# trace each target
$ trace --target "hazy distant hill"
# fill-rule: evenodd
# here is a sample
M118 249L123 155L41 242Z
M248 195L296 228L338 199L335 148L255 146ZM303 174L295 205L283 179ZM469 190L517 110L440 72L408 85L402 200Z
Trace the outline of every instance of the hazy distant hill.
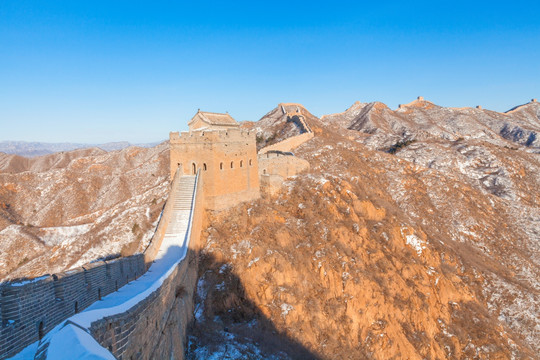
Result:
M21 156L30 157L44 155L59 152L85 148L98 147L106 151L120 150L133 145L141 147L152 147L157 145L161 142L142 144L132 144L126 141L112 142L101 144L64 143L50 143L36 142L14 141L0 141L0 152L3 152L7 154L16 154Z

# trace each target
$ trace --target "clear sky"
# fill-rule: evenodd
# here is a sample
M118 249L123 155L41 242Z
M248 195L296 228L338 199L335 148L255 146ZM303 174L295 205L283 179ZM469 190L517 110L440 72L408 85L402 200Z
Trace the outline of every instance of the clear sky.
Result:
M0 140L101 143L110 141L151 142L168 138L168 132L187 129L186 123L198 109L229 113L238 120L257 120L280 102L301 102L316 116L342 111L356 101L381 101L394 108L419 96L444 106L476 106L502 111L540 96L540 2L536 1L332 1L248 1L110 1L0 0Z

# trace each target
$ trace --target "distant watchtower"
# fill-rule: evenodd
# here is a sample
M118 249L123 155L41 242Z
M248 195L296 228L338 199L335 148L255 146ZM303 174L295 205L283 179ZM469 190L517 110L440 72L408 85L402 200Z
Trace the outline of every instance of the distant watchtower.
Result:
M200 168L202 177L206 208L217 210L233 206L241 202L255 199L260 196L257 154L255 132L241 130L238 123L228 114L204 112L199 110L188 124L190 132L170 132L170 169L172 178L178 168L181 174L195 174Z

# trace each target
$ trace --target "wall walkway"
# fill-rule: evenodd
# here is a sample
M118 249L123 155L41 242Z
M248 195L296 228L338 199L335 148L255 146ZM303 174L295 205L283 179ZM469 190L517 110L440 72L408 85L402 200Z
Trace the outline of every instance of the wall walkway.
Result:
M183 358L184 350L185 329L193 314L193 292L196 284L197 268L195 252L199 242L203 213L202 179L198 176L175 176L168 200L151 244L144 253L137 256L136 272L140 278L116 290L114 281L110 291L100 293L79 309L80 313L68 312L55 319L57 325L42 331L51 330L39 343L38 351L35 346L29 346L13 358L16 359L39 359L80 359L94 357L106 359L120 359ZM96 266L99 274L103 273L103 284L110 284L106 265ZM64 294L79 296L80 287L64 288ZM39 302L39 294L29 290L28 301ZM54 325L45 313L42 320ZM6 337L5 342L10 345L14 337ZM118 259L117 263L124 264L128 259ZM13 354L13 349L3 354ZM12 355L0 355L1 359ZM45 280L39 280L34 282L40 284ZM30 283L20 287L26 288ZM83 297L87 292L81 291ZM5 299L2 295L2 305ZM96 283L86 282L87 285ZM92 289L96 292L95 284Z
M275 144L270 145L260 149L258 154L264 154L270 151L276 151L289 152L315 136L313 132L305 120L304 115L295 114L288 115L291 116L297 117L301 127L306 131L299 135L288 138Z

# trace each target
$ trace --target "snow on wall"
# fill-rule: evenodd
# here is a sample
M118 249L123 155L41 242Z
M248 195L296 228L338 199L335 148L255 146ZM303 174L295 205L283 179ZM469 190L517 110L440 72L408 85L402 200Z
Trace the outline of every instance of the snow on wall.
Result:
M4 359L15 354L30 344L39 340L40 334L45 334L65 319L85 309L94 302L128 283L144 273L145 268L143 255L140 254L124 258L87 264L82 267L53 275L48 275L35 279L10 282L0 285L0 359Z
M8 288L23 289L32 285L48 283L49 298L52 302L67 303L71 306L68 321L63 313L59 315L53 321L45 315L34 320L40 322L35 326L28 326L36 335L30 338L21 337L29 347L12 359L22 359L36 352L35 359L58 358L128 358L133 357L153 358L183 357L184 351L185 330L193 313L193 293L197 279L196 256L190 256L188 261L183 261L199 240L203 213L203 196L200 183L192 176L185 176L180 184L176 181L179 191L171 191L170 201L176 203L161 217L172 221L155 241L160 247L152 246L152 258L142 254L136 255L139 262L136 274L141 275L145 270L144 256L152 262L146 273L117 291L116 281L111 288L110 274L117 272L107 271L108 262L93 263L84 267L84 273L73 269L62 276L55 275L38 281ZM75 306L70 296L80 295L81 289L77 287L53 287L57 283L70 281L87 286L98 296ZM7 352L0 359L22 350L1 346ZM28 298L38 303L43 297L35 293ZM124 264L129 258L113 260L110 264ZM97 286L96 278L104 281L102 289ZM14 336L8 336L6 344L11 344ZM14 299L2 296L2 300L7 299L10 303ZM51 306L51 301L47 301L43 307ZM37 337L46 336L37 344ZM186 194L192 195L186 201ZM143 348L142 344L152 344ZM149 328L157 330L148 332Z
M191 228L184 227L180 242L173 238L163 240L168 223L172 216L173 208L170 204L162 217L158 233L148 248L149 253L108 261L102 261L86 265L80 268L36 279L2 284L0 288L0 360L15 355L27 346L35 348L40 338L46 334L50 341L55 334L75 331L80 335L80 331L66 328L74 325L73 320L77 321L76 325L82 328L84 333L91 337L89 329L92 323L106 316L118 315L131 308L138 308L142 311L146 310L140 306L146 298L150 301L161 296L163 285L173 273L178 273L178 263L186 256L187 246L186 239L191 238ZM188 225L193 204L188 204L188 209L182 214L173 214ZM202 213L202 195L196 200L199 204L199 218ZM156 314L162 317L164 309L156 309ZM175 196L176 192L171 190L171 197ZM184 268L183 275L189 273ZM103 341L103 336L95 338ZM145 273L149 265L151 270ZM193 181L191 185L194 192Z

